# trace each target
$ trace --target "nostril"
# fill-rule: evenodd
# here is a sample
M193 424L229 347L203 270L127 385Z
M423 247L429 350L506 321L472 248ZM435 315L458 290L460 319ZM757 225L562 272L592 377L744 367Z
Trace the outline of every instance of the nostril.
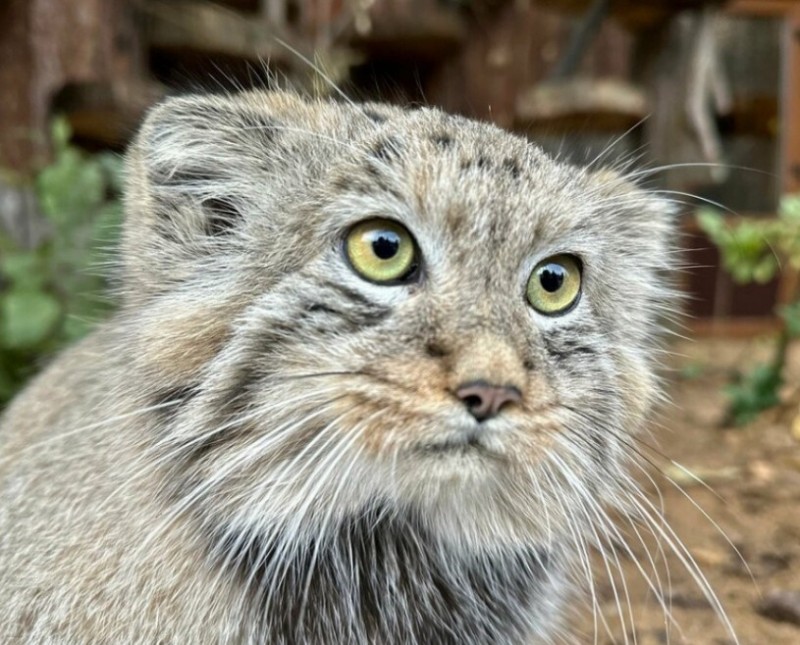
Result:
M520 402L522 393L514 386L495 386L483 381L477 381L463 385L456 390L456 394L462 401L468 410L478 421L482 421L498 414L505 405L512 402Z
M471 410L482 408L484 406L484 402L482 398L476 395L471 395L462 399L467 408Z

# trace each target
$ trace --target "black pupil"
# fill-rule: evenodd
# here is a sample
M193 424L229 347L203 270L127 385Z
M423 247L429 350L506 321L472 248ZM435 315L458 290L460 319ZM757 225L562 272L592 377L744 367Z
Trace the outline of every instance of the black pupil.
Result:
M398 252L400 244L400 239L398 235L391 231L379 231L376 235L372 242L372 248L375 256L382 260L388 260L394 257Z
M549 293L555 293L562 287L566 276L566 271L563 266L554 263L550 263L540 269L539 276L540 283L543 289Z

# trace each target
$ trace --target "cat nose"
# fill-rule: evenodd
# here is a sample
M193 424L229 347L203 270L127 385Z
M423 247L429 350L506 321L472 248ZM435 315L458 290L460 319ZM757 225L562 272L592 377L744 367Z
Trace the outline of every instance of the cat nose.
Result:
M460 386L456 391L456 395L464 404L472 416L479 421L483 421L497 415L506 404L517 403L521 400L521 393L519 389L513 386L498 386L482 381L474 381Z

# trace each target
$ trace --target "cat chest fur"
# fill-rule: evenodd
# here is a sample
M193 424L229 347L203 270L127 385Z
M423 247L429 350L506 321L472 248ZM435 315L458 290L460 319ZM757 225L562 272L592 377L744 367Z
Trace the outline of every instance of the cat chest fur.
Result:
M266 643L382 643L386 644L427 643L434 645L498 643L527 643L547 618L541 610L555 599L552 581L558 566L551 554L520 545L491 552L460 554L455 547L434 539L410 513L394 514L379 506L339 522L323 543L309 539L288 553L279 540L264 541L257 536L228 533L219 545L217 563L237 576L255 615L260 615L260 631Z

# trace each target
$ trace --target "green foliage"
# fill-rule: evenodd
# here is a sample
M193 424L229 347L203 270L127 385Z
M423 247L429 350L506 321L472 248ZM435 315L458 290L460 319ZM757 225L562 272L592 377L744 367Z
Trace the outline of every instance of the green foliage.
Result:
M702 377L706 370L706 366L700 362L691 362L686 364L680 369L679 376L685 380L696 380Z
M781 372L772 362L768 364L759 364L749 372L738 376L736 381L726 386L724 390L729 400L729 406L727 412L727 418L737 425L743 425L754 420L761 411L777 405L780 401L778 392L783 382Z
M45 240L34 249L21 248L6 233L0 233L0 404L6 402L44 361L61 347L85 335L96 321L107 315L113 305L103 297L106 285L100 274L104 248L114 243L121 220L121 164L118 156L107 153L88 155L69 144L70 132L67 122L57 119L52 126L54 160L35 177L34 188L47 229Z
M765 283L773 279L784 265L800 270L800 195L789 195L782 199L777 219L746 218L732 223L716 211L704 210L698 213L698 223L720 250L724 266L738 283ZM777 339L773 356L770 362L758 365L750 372L740 376L725 389L729 400L728 418L734 423L743 424L753 420L758 413L779 403L779 390L783 382L783 369L790 340L800 337L800 293L794 293L789 303L776 311L783 321L782 329Z

